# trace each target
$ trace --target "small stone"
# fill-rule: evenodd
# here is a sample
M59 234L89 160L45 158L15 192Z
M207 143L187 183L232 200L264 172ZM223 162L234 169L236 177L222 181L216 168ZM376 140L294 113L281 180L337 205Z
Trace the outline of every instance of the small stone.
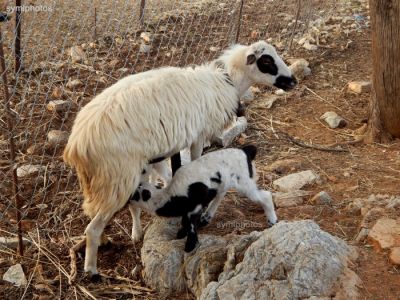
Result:
M272 163L268 168L268 171L277 173L278 174L286 174L297 170L301 167L301 163L297 160L293 159L283 159L281 160L277 160Z
M114 59L112 60L108 63L108 67L112 69L115 69L116 67L120 62L118 59Z
M309 75L311 74L311 70L309 67L309 63L307 60L303 59L295 59L297 60L292 60L292 64L289 67L289 68L292 72L292 73L296 78L300 80L304 79L304 77Z
M318 179L317 175L315 175L313 171L309 170L305 171L301 172L295 173L282 177L278 179L273 182L274 187L283 192L288 192L292 191L299 190L305 186L313 183Z
M152 37L151 33L147 32L142 32L140 35L141 39L147 43L150 43L152 41Z
M377 251L388 249L395 247L400 247L400 218L396 220L387 218L381 218L375 224L370 231L368 236L369 240Z
M16 237L0 237L0 248L17 249L18 245L18 238ZM24 245L30 243L29 239L23 238L22 239Z
M280 97L276 95L271 95L271 96L267 98L262 102L262 106L268 108L266 109L271 109L276 101L280 99Z
M66 86L67 88L72 89L79 87L83 85L82 81L79 79L72 79L70 78L67 83Z
M311 193L306 191L298 190L297 191L293 191L285 193L279 192L274 193L274 202L277 208L297 206L303 204L304 200L304 197L310 195Z
M46 107L47 109L48 110L52 112L62 112L66 111L70 108L72 103L70 101L64 100L55 100L49 102Z
M347 122L335 112L325 112L320 118L320 119L325 121L329 126L331 128L342 128L346 126L347 124Z
M52 98L55 99L60 99L62 97L63 93L62 89L59 87L55 87L52 92Z
M68 139L68 134L66 131L56 130L52 130L48 132L47 139L49 145L53 147L57 146L58 145L63 145L67 143Z
M10 267L3 276L3 280L11 283L18 287L23 286L25 286L27 284L27 280L25 276L24 272L21 265L19 264L17 264Z
M317 194L311 199L311 202L314 203L321 205L332 205L333 200L327 192L323 191L322 191Z
M391 252L389 257L392 264L399 265L400 265L400 247L395 247L391 249Z
M84 51L81 46L74 46L69 49L69 54L73 63L77 63L84 62L86 59L86 55Z
M129 69L127 68L121 68L117 70L119 73L124 74L128 73Z
M279 96L282 96L286 94L286 93L283 89L279 89L275 91L275 94Z
M311 42L307 41L303 44L303 48L305 48L305 49L310 51L314 51L318 50L318 46L311 44L309 43Z
M147 44L143 43L141 43L139 48L139 52L142 53L146 53L144 54L150 53L151 49L151 46Z
M369 233L369 229L367 228L361 228L361 229L356 238L355 239L356 242L359 243L363 242L367 237Z
M371 81L353 81L348 84L348 89L353 92L359 94L366 92L370 92L372 87L372 85Z
M38 147L35 145L31 145L31 146L27 148L26 153L29 155L31 155L37 152L38 151Z
M231 144L235 137L242 133L246 130L247 126L247 119L244 117L238 117L230 126L224 130L223 134L220 137L216 138L216 142L224 147L225 147Z
M40 165L34 165L26 164L28 165L24 165L17 168L17 176L21 178L36 175L44 168Z
M220 51L220 48L219 47L215 47L213 46L208 49L212 52L216 52Z

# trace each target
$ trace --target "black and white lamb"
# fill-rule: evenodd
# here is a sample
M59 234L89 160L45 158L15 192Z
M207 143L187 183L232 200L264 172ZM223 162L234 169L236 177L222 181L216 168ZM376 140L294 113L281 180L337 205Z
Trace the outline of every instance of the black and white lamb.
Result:
M178 239L186 237L185 251L190 253L198 244L197 228L208 224L214 215L221 201L229 189L234 189L251 200L263 206L269 226L275 224L277 220L271 193L267 191L258 189L256 171L253 161L256 155L256 146L249 145L239 149L225 149L208 153L178 169L169 185L162 190L147 182L141 184L130 198L130 203L150 213L165 217L182 217L182 226L177 235Z

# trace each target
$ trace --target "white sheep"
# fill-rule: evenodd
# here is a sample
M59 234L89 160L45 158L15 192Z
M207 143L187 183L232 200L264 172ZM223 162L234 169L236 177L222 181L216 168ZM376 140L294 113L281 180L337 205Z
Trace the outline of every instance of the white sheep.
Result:
M148 212L162 217L182 217L182 226L177 235L178 239L187 236L185 251L190 252L195 248L198 241L197 234L197 228L208 224L214 215L221 201L228 190L234 189L251 200L263 206L269 226L275 224L277 220L271 193L258 188L257 183L256 169L253 162L256 155L256 146L249 145L239 149L227 149L211 152L181 167L173 177L169 185L164 189L157 189L154 185L143 182L130 198L131 204Z
M227 50L214 62L193 68L181 68L169 67L153 70L137 75L127 76L100 93L77 114L69 139L64 151L64 161L75 168L84 194L83 210L92 219L85 230L86 240L85 271L97 275L97 253L103 231L112 216L126 204L130 195L138 186L142 170L149 162L178 153L183 148L191 146L193 160L201 155L204 143L221 134L226 124L233 118L239 106L239 98L252 84L262 84L287 89L295 86L296 81L288 67L278 55L274 47L261 40L249 46L237 45ZM133 220L133 241L140 240L142 233L140 225L140 210L130 207Z

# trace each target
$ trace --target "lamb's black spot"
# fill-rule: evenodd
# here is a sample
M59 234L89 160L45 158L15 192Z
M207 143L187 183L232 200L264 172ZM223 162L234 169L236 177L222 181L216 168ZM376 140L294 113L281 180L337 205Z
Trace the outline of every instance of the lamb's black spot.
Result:
M256 146L252 145L246 145L248 146L244 146L242 149L245 153L246 154L248 167L250 179L251 178L253 177L253 171L252 162L256 156L257 150Z
M179 168L180 168L182 164L181 163L181 159L180 152L177 153L171 156L171 163L172 175L174 175Z
M209 189L204 183L200 182L196 182L189 185L187 196L172 196L168 202L162 207L156 210L156 214L160 216L169 217L174 217L183 216L189 212L194 211L197 205L201 205L205 207L214 199L217 193L216 189Z
M257 61L257 66L259 70L263 73L274 75L274 76L278 74L278 68L273 57L269 55L263 54Z
M146 170L144 169L143 169L141 174L143 175L146 174Z
M221 184L222 182L221 177L222 179L222 176L220 172L219 171L216 173L216 177L212 177L209 179L213 182L217 182L215 183Z
M142 200L145 201L149 200L151 197L151 192L149 190L145 189L142 191Z
M136 190L134 194L130 196L129 200L132 201L132 200L137 201L141 200L140 199L140 195L138 191Z
M166 158L164 157L156 157L158 158L154 158L149 161L149 164L154 164L162 161Z

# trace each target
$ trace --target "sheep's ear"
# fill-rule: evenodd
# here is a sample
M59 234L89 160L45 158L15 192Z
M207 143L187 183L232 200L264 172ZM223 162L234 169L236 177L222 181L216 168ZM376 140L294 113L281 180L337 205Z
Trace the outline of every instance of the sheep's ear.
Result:
M247 63L245 64L249 65L253 64L256 60L256 56L255 54L251 54L247 56Z

